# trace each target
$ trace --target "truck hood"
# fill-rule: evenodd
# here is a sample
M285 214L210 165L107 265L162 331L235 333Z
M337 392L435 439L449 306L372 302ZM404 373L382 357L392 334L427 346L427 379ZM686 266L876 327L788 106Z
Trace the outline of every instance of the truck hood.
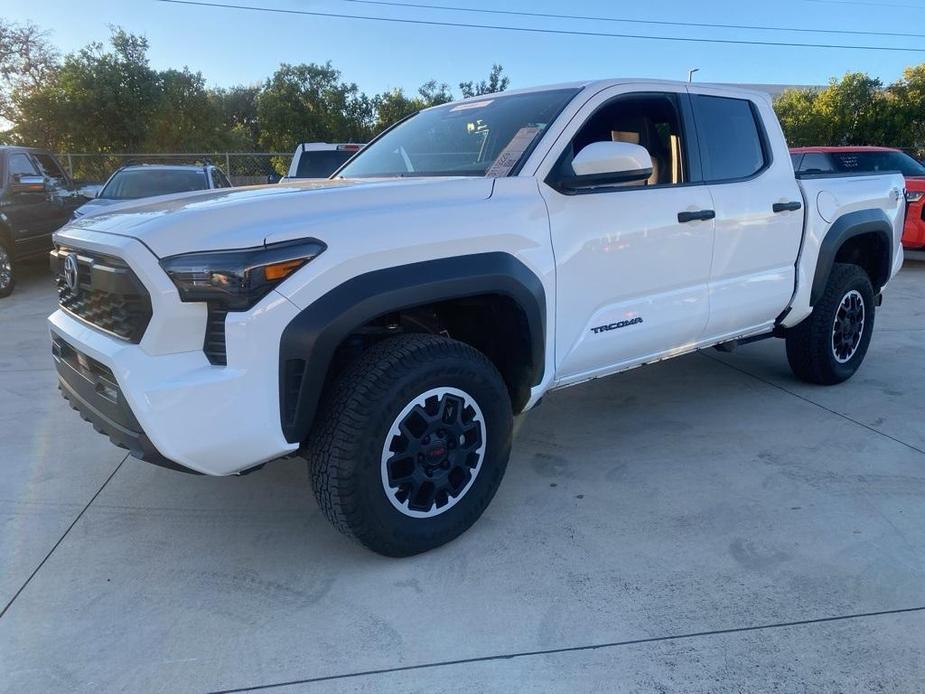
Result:
M415 205L429 206L470 200L475 201L490 197L493 185L491 178L457 177L392 179L344 179L288 183L185 193L120 204L83 218L77 218L57 233L65 238L69 230L88 230L137 238L160 258L187 252L253 247L264 244L269 238L312 236L323 239L326 223L357 214L371 215L379 208L384 212Z

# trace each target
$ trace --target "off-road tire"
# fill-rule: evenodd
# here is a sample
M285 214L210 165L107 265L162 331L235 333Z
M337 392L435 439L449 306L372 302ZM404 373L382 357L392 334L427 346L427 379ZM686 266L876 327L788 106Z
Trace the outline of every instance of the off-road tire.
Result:
M16 282L16 262L13 258L13 250L8 243L0 237L0 263L4 258L8 259L9 265L9 280L4 282L2 277L4 273L2 267L0 267L0 299L8 296L13 292Z
M869 277L863 269L856 265L838 263L833 266L823 295L815 305L809 317L786 334L787 357L792 370L799 379L812 383L823 385L832 385L840 383L851 377L861 365L867 352L873 331L875 315L875 298ZM844 299L853 292L857 292L863 301L864 321L859 341L854 352L846 362L840 363L837 357L833 339L836 317Z
M304 452L308 461L312 487L322 512L337 529L379 554L396 557L418 554L451 541L476 523L499 487L509 457L512 435L512 413L509 395L501 375L484 354L464 343L434 335L415 334L388 338L363 352L326 392ZM384 446L396 419L413 400L433 389L455 388L468 394L480 409L484 424L484 448L478 473L452 506L432 517L410 517L395 507L383 483Z

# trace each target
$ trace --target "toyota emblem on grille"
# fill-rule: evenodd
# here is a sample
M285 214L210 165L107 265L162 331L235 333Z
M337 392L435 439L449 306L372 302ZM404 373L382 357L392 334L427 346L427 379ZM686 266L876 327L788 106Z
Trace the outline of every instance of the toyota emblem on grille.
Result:
M64 262L64 278L67 286L72 292L76 292L78 289L78 265L76 256L72 254L66 256Z

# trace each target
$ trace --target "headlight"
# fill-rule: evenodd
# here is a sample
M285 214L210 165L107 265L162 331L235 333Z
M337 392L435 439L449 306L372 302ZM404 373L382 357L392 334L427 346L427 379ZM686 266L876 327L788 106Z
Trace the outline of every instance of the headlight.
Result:
M326 245L317 239L304 239L239 250L199 252L172 256L162 259L160 264L177 287L182 301L187 302L218 302L229 311L245 311L251 308L275 287L326 249Z
M920 192L906 191L905 195L907 203L914 203L920 200L925 196L925 192Z

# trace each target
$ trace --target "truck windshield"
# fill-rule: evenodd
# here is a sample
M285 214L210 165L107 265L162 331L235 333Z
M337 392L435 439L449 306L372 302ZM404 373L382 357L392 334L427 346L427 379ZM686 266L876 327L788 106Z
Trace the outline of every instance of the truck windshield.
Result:
M907 177L925 177L925 166L903 152L893 151L857 151L855 152L840 152L831 154L832 160L836 170L842 172L863 172L898 171Z
M579 90L575 89L560 89L509 95L487 95L481 98L424 110L401 123L362 150L337 176L346 178L373 177L507 175Z
M124 200L207 189L209 187L204 170L180 169L176 170L162 169L136 169L121 171L115 174L100 192L98 198Z

